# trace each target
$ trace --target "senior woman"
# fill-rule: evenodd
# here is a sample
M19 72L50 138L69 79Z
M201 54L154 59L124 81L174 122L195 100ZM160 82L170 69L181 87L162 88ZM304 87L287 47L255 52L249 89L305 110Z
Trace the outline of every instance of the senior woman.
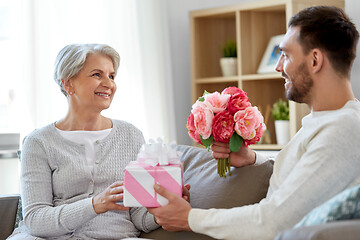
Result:
M68 112L64 118L34 131L24 139L22 150L21 165L21 191L24 219L19 228L15 229L9 239L118 239L138 236L141 231L148 232L159 227L154 221L154 217L144 208L126 208L121 204L123 190L122 186L123 170L128 162L135 159L140 148L144 141L143 135L139 130L129 123L104 117L101 113L104 109L109 108L116 91L116 84L114 80L119 66L120 59L118 53L109 46L101 44L75 44L64 47L59 53L56 59L54 77L62 92L68 99Z

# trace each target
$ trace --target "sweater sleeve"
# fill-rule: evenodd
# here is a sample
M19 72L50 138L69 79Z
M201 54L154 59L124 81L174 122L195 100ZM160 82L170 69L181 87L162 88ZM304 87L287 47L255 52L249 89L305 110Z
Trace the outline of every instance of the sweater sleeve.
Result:
M72 203L54 207L53 203L52 184L52 171L48 164L46 150L42 144L34 138L28 136L24 142L22 150L21 165L21 192L23 204L23 211L24 221L31 235L45 237L64 235L71 232L88 221L96 216L95 212L92 205L92 199L88 198L76 201Z
M269 158L262 154L258 151L254 153L256 153L256 160L254 165L260 165L265 162L271 159L269 159Z
M229 209L212 209L208 210L196 209L191 209L188 219L190 227L194 232L206 234L219 239L272 239L280 232L295 225L304 215L317 206L352 184L358 178L359 160L360 151L356 145L360 140L357 131L349 131L349 129L345 129L346 134L342 132L345 128L326 131L320 131L307 143L303 146L302 155L293 167L289 167L289 172L284 176L274 173L269 184L278 186L269 196L257 204ZM287 168L287 162L281 166Z
M154 216L148 212L146 208L142 207L138 207L140 208L131 208L130 211L131 219L136 228L141 231L146 232L146 233L156 229L160 226L156 223L155 224Z

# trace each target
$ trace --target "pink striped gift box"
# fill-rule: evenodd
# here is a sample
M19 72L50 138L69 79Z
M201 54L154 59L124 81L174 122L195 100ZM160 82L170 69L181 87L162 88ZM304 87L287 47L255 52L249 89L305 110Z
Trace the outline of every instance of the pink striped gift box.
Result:
M153 166L144 162L132 161L126 167L124 173L124 195L123 202L125 207L157 207L165 205L169 202L167 199L156 193L153 187L155 183L157 183L179 196L182 196L183 176L183 168L182 163L175 164L161 165Z

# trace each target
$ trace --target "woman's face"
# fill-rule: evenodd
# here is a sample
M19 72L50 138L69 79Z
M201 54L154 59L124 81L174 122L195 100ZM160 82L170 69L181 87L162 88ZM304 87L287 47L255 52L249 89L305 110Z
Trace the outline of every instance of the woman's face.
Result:
M115 76L115 72L111 58L102 54L89 54L83 67L78 74L69 80L71 94L70 97L70 101L71 107L81 112L90 110L91 111L100 112L105 109L109 108L116 91L116 85L114 80Z

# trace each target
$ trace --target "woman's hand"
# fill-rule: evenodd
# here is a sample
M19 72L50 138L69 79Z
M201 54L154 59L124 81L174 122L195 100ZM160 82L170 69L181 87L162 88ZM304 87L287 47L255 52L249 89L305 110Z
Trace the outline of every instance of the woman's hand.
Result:
M95 211L97 214L104 213L110 210L121 210L119 211L129 210L129 208L119 204L117 202L122 200L123 198L123 182L119 181L117 181L112 184L99 194L93 197L92 201L93 207Z
M248 165L253 165L256 161L256 154L255 152L244 145L241 146L238 152L231 152L229 147L229 143L214 142L211 146L211 150L213 151L212 156L216 159L225 158L229 158L230 156L230 164L235 167L240 167Z
M190 186L191 185L187 184L183 186L183 189L182 198L190 203L190 194L189 189L190 191Z

